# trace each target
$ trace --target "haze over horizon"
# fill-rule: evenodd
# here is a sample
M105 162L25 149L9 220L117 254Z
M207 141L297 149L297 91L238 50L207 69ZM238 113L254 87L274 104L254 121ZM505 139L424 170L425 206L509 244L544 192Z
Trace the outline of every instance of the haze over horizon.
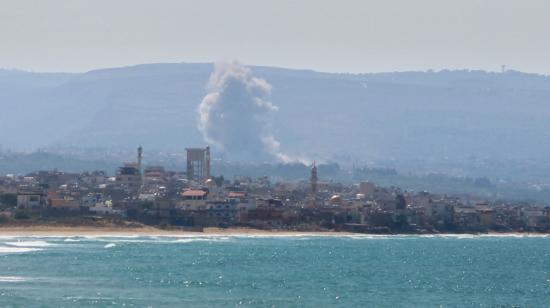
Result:
M358 75L393 73L422 73L452 71L469 71L474 72L476 71L488 73L503 73L503 67L493 70L466 67L462 68L443 68L435 69L431 68L404 70L392 70L372 72L359 72L337 71L319 70L314 68L304 67L291 67L255 64L246 64L247 67L260 67L278 69L285 69L301 71L309 71L317 73L343 74ZM241 63L238 59L233 59L231 60L191 62L187 61L171 62L160 62L140 63L130 64L108 67L99 67L81 71L64 71L60 70L40 71L28 69L24 69L15 67L11 68L0 67L0 71L6 71L41 74L82 74L91 73L97 71L102 71L116 69L129 69L142 66L153 65L191 64L192 65L197 64L201 65L205 64L214 66L218 63L236 62ZM506 66L505 65L504 70L510 72L510 71L528 74L540 75L545 77L550 76L550 72L544 73L524 71Z
M82 72L103 68L128 66L145 63L208 62L237 59L245 64L316 70L326 72L347 72L356 73L467 69L493 71L501 71L501 66L520 71L550 75L550 41L545 40L550 23L546 15L550 8L548 1L531 1L527 3L515 1L439 1L433 0L413 1L346 1L345 5L328 1L293 1L261 2L242 0L228 2L202 1L163 1L162 5L145 1L63 1L53 7L43 2L21 1L4 3L0 16L0 37L3 43L0 52L0 68L40 72Z

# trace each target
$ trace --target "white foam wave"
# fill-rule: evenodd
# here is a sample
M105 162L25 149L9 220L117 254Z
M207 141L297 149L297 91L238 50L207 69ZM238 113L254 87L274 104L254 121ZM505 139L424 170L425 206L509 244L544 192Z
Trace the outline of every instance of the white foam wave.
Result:
M53 246L62 246L64 242L95 241L107 244L122 243L141 243L164 244L172 244L198 242L223 242L242 239L262 239L277 238L293 240L310 240L324 238L328 238L356 240L367 240L416 239L427 238L470 239L493 238L528 238L532 237L549 238L550 234L526 233L499 233L477 234L389 234L356 234L332 232L324 233L310 233L306 232L300 233L269 233L235 234L213 234L203 233L181 234L159 235L109 235L55 236L0 236L0 245L5 246L0 248L0 252L8 253L33 251L26 248L42 248ZM11 250L11 248L25 248L21 250Z
M236 237L230 236L198 236L194 235L192 236L144 236L137 238L133 238L103 237L99 237L89 240L93 241L109 243L113 244L120 243L153 243L162 244L185 243L202 241L207 242L217 242L228 241ZM76 239L71 241L77 241Z
M22 282L27 281L27 279L23 277L17 276L0 276L0 282Z
M361 240L369 239L370 240L374 240L387 239L391 237L391 235L387 235L371 234L360 234L356 235L349 235L341 236L348 239Z
M177 239L173 241L167 242L170 243L182 243L201 242L222 242L230 240L230 238L228 237L213 237L209 238L183 238Z
M43 249L37 248L19 247L0 247L0 254L20 253L23 253L36 251L40 251Z
M421 237L434 237L445 238L464 239L487 238L522 238L531 237L542 238L546 238L550 236L549 234L527 233L489 233L485 234L447 234L425 235L418 235Z
M469 234L461 234L463 235L458 235L454 238L461 239L470 239L475 238L475 235Z
M143 237L140 235L117 235L113 234L113 235L106 234L103 234L99 235L84 235L81 237L88 239L93 239L112 238L124 238L129 239Z
M5 244L10 246L23 247L45 247L52 246L53 244L43 241L18 241L16 242L6 242Z
M65 242L81 242L79 241L81 240L77 239L68 238L63 241Z
M110 243L106 245L105 244L104 248L111 248L116 246L116 244L112 243Z

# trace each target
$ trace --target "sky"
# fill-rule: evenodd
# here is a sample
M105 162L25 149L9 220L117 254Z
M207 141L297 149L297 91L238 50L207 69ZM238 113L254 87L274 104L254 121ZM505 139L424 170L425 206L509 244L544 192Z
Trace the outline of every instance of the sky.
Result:
M0 68L45 71L81 72L99 68L124 66L145 63L172 62L205 62L238 60L245 64L312 69L320 71L361 73L417 70L466 69L480 69L499 72L503 64L510 69L550 75L550 1L544 0L379 0L341 0L335 1L313 0L202 0L198 1L180 0L145 1L141 0L0 0Z

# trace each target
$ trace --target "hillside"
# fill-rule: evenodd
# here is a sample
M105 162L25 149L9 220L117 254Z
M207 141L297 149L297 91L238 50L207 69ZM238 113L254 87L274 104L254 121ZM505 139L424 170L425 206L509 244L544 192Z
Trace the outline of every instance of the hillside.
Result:
M404 72L373 74L337 74L265 67L251 67L254 74L267 80L273 87L271 100L280 110L273 114L271 126L284 151L308 157L330 159L343 162L396 161L416 161L424 164L477 159L523 161L530 159L549 161L546 157L550 149L550 77L510 71L503 73L490 73L478 71ZM32 150L57 146L135 148L138 143L151 150L182 151L185 147L205 144L197 129L197 107L206 92L205 87L213 68L211 64L153 64L98 70L80 74L59 74L0 71L0 145L15 150Z

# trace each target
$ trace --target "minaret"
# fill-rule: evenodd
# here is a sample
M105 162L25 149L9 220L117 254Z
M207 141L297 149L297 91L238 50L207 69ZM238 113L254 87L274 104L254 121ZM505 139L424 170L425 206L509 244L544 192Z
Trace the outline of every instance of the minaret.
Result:
M317 184L318 178L317 173L317 169L315 161L314 162L311 171L310 179L311 191L312 197L314 202L315 202L317 195Z
M208 145L205 150L205 164L204 177L206 180L211 178L211 164L210 148Z
M138 151L138 168L141 173L141 160L143 157L143 149L140 144Z
M140 172L141 174L142 168L142 153L143 149L142 146L139 146L137 150L137 159L138 169Z

